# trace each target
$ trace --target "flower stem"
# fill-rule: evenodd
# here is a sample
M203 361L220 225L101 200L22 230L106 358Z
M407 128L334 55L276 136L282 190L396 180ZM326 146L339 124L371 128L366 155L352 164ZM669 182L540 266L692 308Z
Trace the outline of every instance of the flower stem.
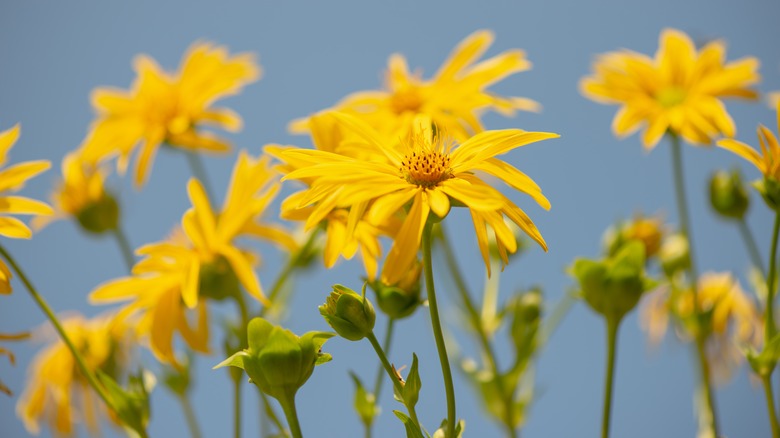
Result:
M777 257L778 237L780 233L780 212L776 213L773 230L767 279L767 291L765 317L765 345L771 341L776 332L776 327L774 319L774 302L777 268Z
M755 267L760 270L761 273L765 278L766 274L758 247L752 234L744 217L742 217L738 222L740 233L747 247L750 256Z
M386 355L373 332L371 332L366 338L368 339L380 360L387 374L393 383L395 389L399 394L403 394L403 388L394 371ZM414 406L409 406L404 403L406 406L410 417L417 427L421 429Z
M608 438L609 436L612 403L614 380L614 372L616 356L617 340L618 329L620 324L620 319L611 318L607 318L607 348L608 350L607 357L603 410L601 438Z
M471 324L477 334L477 338L483 351L483 355L494 377L494 381L497 389L505 406L504 412L505 416L503 420L510 437L516 436L516 430L514 426L512 395L506 389L503 376L498 368L495 352L491 344L480 315L473 302L464 280L461 275L459 266L442 224L440 224L441 236L441 245L444 252L446 263L454 280L462 302L466 310Z
M768 413L770 421L772 433L772 438L780 438L780 424L778 424L777 415L775 409L774 397L773 392L771 386L771 372L761 377L764 390L767 401Z
M310 233L308 238L304 244L293 254L289 258L286 264L275 280L268 295L268 301L273 304L276 300L293 272L300 264L304 257L311 253L313 247L322 229L321 227L315 227ZM259 316L263 317L268 311L270 307L263 307L260 311Z
M90 385L98 394L110 410L117 412L111 401L110 397L103 387L97 380L94 374L86 365L83 358L68 336L58 319L47 303L37 291L15 260L1 244L0 247L0 254L17 274L36 303L45 314L67 347L71 352L79 369Z
M393 331L395 318L388 318L385 334L385 337L383 341L382 348L385 354L389 354L391 345ZM378 369L374 384L373 395L378 402L384 379L382 379L382 372L383 366L381 363Z
M425 274L426 287L428 298L432 327L442 370L446 395L447 405L447 430L445 436L450 437L454 437L456 424L457 421L454 388L451 370L442 331L435 291L433 273L431 240L433 223L427 222L424 228L422 236L423 262Z
M711 387L711 380L709 366L704 349L704 338L706 331L702 329L703 319L698 296L698 275L694 255L694 248L688 211L684 180L681 143L678 135L671 132L669 134L672 152L676 198L681 231L688 241L689 247L689 257L690 263L689 270L691 286L693 297L693 305L698 324L695 340L698 360L700 369L701 385L704 392L706 405L710 421L710 427L714 435L718 437L717 419L713 391Z
M178 397L185 415L186 421L190 434L191 438L201 438L202 434L199 426L197 420L194 410L186 394Z
M279 399L281 405L289 426L292 438L302 438L302 434L297 414L295 402L295 394L293 393Z
M199 152L192 150L194 151L183 150L187 158L188 163L191 169L193 176L199 180L203 185L207 195L212 203L216 201L203 161Z
M241 426L242 422L241 413L242 400L241 393L241 386L242 380L240 374L238 378L233 377L234 373L231 373L231 379L233 383L234 407L233 417L234 429L234 438L241 438Z
M132 271L135 261L134 253L128 239L126 235L121 227L118 223L117 226L112 229L112 233L119 247L124 261L128 270L128 271Z

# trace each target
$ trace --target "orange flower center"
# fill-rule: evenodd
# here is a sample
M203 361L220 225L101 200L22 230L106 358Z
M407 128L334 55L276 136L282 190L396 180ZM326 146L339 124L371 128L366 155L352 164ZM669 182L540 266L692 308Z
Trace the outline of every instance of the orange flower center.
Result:
M437 151L427 151L418 149L404 156L399 169L402 177L409 183L427 188L433 187L443 181L452 177L452 170L450 167L450 158L448 154Z

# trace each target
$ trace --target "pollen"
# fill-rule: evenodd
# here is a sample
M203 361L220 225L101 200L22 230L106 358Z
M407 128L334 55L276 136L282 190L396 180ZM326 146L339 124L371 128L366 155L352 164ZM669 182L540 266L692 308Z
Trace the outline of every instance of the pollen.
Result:
M426 188L434 187L439 183L452 177L452 170L450 166L450 157L447 153L434 150L426 150L421 148L417 148L403 158L399 170L403 178L409 183Z

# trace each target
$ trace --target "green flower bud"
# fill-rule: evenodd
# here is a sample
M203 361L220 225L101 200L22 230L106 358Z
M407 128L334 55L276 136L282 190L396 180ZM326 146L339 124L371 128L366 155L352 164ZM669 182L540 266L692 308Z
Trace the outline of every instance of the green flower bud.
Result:
M739 219L743 218L749 206L749 200L748 195L738 171L728 172L721 170L714 173L710 180L709 189L710 201L713 208L717 213L726 218L735 219Z
M662 268L667 276L671 277L678 272L687 270L690 266L690 253L688 241L684 235L680 234L674 234L667 237L662 244L659 254Z
M373 332L376 316L372 305L365 297L365 284L362 292L362 296L350 289L341 285L334 285L333 290L323 305L319 306L320 313L326 321L341 337L353 341L359 341Z
M230 297L241 296L240 283L231 266L227 259L223 256L219 256L210 262L202 264L199 273L199 295L208 298L219 301Z
M780 212L780 182L774 179L765 177L763 180L760 180L753 183L754 187L761 193L762 197L771 210Z
M313 372L314 366L331 361L331 355L320 352L321 346L335 334L324 332L309 332L300 337L261 318L254 318L248 325L248 340L249 348L238 352L219 364L214 369L226 366L233 366L245 370L251 380L264 393L279 400L290 400L309 378Z
M391 318L396 319L401 319L411 315L419 306L422 302L420 297L421 293L421 287L420 283L422 268L421 263L415 263L413 269L410 270L401 281L393 285L389 285L380 280L369 283L376 295L377 304L381 311Z
M659 249L664 233L663 221L657 217L637 215L634 219L620 223L609 228L605 233L603 240L603 244L607 255L611 257L616 255L627 243L635 240L640 242L644 245L646 257L650 258L656 255Z
M102 197L98 200L85 205L75 216L79 224L85 231L95 234L102 234L117 228L120 215L119 205L114 197L107 192L104 192Z

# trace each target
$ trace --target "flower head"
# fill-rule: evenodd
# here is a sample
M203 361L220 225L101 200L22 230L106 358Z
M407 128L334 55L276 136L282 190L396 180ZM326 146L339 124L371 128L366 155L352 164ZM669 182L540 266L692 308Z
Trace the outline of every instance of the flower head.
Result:
M76 424L83 420L92 435L99 435L99 418L107 416L108 412L99 397L78 368L71 352L62 340L57 340L38 353L30 366L27 385L17 404L17 413L30 433L38 434L42 420L59 436L71 436L75 434ZM86 366L93 371L99 370L114 378L120 377L127 369L136 340L134 328L123 323L117 323L112 315L105 315L90 319L78 316L62 320L63 328L84 359Z
M481 61L477 61L490 46L495 36L490 31L482 30L470 35L459 44L432 79L424 80L419 73L410 73L405 57L397 53L389 58L385 90L358 92L347 96L332 109L351 114L367 122L380 133L403 137L412 130L414 119L421 115L430 117L437 126L461 141L484 130L480 120L480 114L486 110L494 110L510 116L516 110L537 110L539 105L532 100L516 97L502 97L486 91L489 86L513 74L530 69L531 65L522 50L510 50ZM293 124L293 130L304 130L308 123L304 120Z
M119 154L118 169L124 173L131 153L140 145L136 160L135 182L139 187L145 180L157 149L163 142L182 149L221 152L231 149L228 143L210 133L198 130L204 125L214 125L230 131L240 130L242 122L237 114L226 108L215 108L211 105L220 98L238 93L245 85L259 79L260 69L251 54L229 55L226 48L205 43L194 44L182 60L178 73L168 73L161 69L154 60L144 55L138 56L134 62L137 77L131 90L127 91L100 87L93 92L92 100L98 116L91 133L82 147L85 160L96 162Z
M310 164L287 174L284 179L309 179L312 187L296 200L299 207L313 205L310 216L323 217L335 208L350 208L350 215L361 218L364 214L381 224L388 218L407 212L383 266L383 277L389 283L395 283L402 279L412 266L419 250L423 229L430 216L445 218L453 204L466 206L471 214L483 259L489 271L487 225L494 230L503 261L507 263L507 252L512 253L518 248L513 231L503 222L506 216L546 249L546 245L537 228L524 212L505 196L473 173L478 170L497 177L513 188L529 195L546 210L551 206L540 188L524 173L495 157L520 146L558 136L558 134L517 130L488 131L478 134L458 145L432 133L425 125L398 148L386 143L377 133L363 122L346 114L335 115L345 128L360 136L364 149L374 151L371 158L356 158L331 152L299 149L285 151L284 156L293 159L309 160Z
M28 239L32 237L32 232L21 220L8 215L13 214L36 215L50 215L54 212L51 207L42 202L21 196L8 196L7 192L15 192L23 188L26 181L46 170L50 167L50 162L42 160L19 163L0 170L0 235L11 238L19 238ZM4 167L7 161L8 153L17 140L20 134L20 126L16 124L13 128L0 132L0 168ZM4 262L0 259L0 294L7 294L11 292L11 272Z
M678 30L666 29L660 35L659 47L654 59L642 54L626 50L601 55L593 66L594 74L580 81L580 89L586 97L601 103L622 105L613 120L612 131L619 137L627 136L644 126L642 141L646 149L652 149L667 131L671 132L694 144L710 144L714 137L722 135L732 137L735 132L734 124L720 99L729 97L756 99L757 93L749 87L759 81L758 60L751 57L728 63L724 62L726 45L720 41L711 41L698 51L687 35Z

